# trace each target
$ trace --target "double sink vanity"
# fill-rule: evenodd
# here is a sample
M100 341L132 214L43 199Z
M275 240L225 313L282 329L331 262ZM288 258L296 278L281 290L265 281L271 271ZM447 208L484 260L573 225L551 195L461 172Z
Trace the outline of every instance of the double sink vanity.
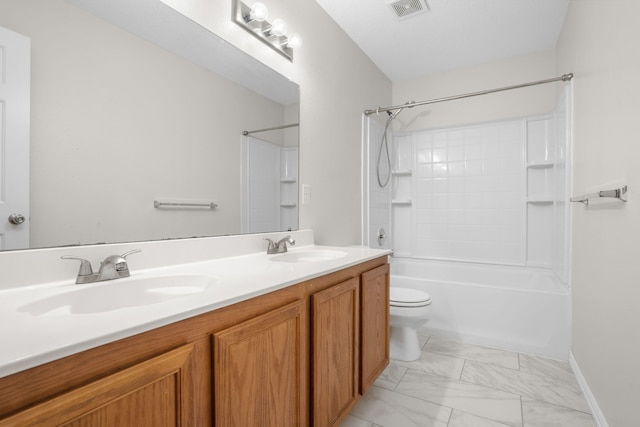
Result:
M284 233L146 243L140 244L142 252L127 259L132 274L128 277L75 285L73 277L47 284L25 284L1 290L0 426L46 425L253 426L336 426L388 364L389 284L388 251L357 247L315 247L311 231L293 232L297 245L285 253L267 254L263 237L280 239ZM68 248L73 257L101 258L108 251L138 249L131 244L113 248L97 247ZM59 259L64 249L44 250L35 256L65 264L57 275L77 270L77 265ZM165 261L177 253L175 265Z

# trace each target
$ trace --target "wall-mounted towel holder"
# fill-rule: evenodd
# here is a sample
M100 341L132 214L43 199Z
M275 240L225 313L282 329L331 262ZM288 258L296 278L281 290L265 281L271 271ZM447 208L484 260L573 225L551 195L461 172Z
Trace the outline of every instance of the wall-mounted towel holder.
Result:
M589 199L598 198L615 198L624 202L628 201L627 200L627 185L616 189L600 191L570 198L570 202L579 202L585 205L589 205Z
M216 203L212 202L194 203L196 202L178 202L162 201L154 200L154 208L175 207L180 208L178 207L199 208L214 209L218 206Z

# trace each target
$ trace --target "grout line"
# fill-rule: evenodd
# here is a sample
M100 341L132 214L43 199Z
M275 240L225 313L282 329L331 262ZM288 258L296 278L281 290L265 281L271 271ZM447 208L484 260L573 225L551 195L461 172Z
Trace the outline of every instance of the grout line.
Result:
M463 359L463 364L462 368L458 377L458 380L463 381L461 380L465 367L466 367L467 359Z
M450 408L449 416L447 422L447 427L449 427L452 417L454 408Z
M402 375L396 384L393 390L395 393L400 383L402 382L409 371L410 368L405 367L400 365L395 365L397 366L405 369L404 373Z

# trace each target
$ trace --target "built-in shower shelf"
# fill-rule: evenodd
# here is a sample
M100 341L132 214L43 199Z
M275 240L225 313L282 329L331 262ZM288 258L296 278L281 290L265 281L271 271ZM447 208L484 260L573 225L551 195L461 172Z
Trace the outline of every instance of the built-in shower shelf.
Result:
M530 197L527 199L527 203L534 204L550 204L554 202L553 198L552 197L544 196L539 196L535 197Z
M412 200L408 199L398 199L396 200L392 200L391 203L393 205L398 205L411 206L412 204Z
M542 161L538 162L530 162L526 164L527 168L534 169L543 169L550 168L554 167L554 162L552 161Z
M392 170L392 175L395 176L411 176L412 174L412 170L410 169L404 169L400 170Z
M283 178L279 181L282 183L293 183L297 182L296 178Z
M297 203L295 202L284 202L279 205L282 207L296 207L297 205Z

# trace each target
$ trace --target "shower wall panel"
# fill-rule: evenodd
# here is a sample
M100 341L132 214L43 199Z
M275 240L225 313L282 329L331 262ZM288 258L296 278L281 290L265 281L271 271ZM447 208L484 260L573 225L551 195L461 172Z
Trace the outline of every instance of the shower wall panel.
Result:
M368 169L366 177L368 188L368 223L366 224L368 240L364 242L373 248L391 248L391 241L390 237L391 227L391 210L390 206L391 198L391 185L380 187L377 177L377 166L384 126L372 118L366 118L367 128L366 148L368 149ZM381 228L384 229L386 237L382 240L378 241L378 232ZM389 141L391 141L391 131L389 131Z
M411 257L524 265L526 256L526 180L524 161L526 132L524 120L518 120L446 129L413 132L411 144L399 144L396 150L397 159L411 158L413 163L411 177L412 195L410 204L394 204L394 251ZM410 206L412 218L407 218L406 206Z

